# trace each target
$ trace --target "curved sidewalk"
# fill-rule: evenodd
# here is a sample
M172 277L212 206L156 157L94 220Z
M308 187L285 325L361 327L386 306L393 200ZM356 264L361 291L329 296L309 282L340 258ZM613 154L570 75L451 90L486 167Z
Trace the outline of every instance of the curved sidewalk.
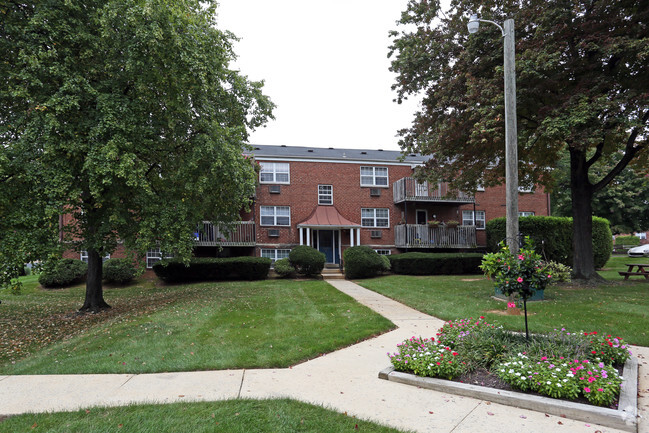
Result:
M94 406L109 406L145 402L210 401L237 398L262 398L287 397L320 405L361 418L403 429L421 432L491 432L504 433L525 431L543 433L556 431L575 432L619 432L610 428L464 397L427 390L378 379L378 372L390 364L386 353L395 351L397 343L414 335L426 337L433 336L443 322L346 280L327 280L331 285L391 320L399 328L380 336L286 369L238 370L130 375L78 375L0 376L0 416L28 412L62 411ZM638 433L649 433L646 418L649 414L649 349L634 347L640 362L638 407L640 415Z

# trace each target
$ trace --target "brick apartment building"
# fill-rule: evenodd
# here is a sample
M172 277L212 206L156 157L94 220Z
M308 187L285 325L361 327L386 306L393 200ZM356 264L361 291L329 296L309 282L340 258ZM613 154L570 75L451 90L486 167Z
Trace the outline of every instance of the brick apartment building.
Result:
M262 256L276 260L287 256L292 248L298 245L310 245L325 253L328 264L340 264L343 251L350 246L367 245L383 255L411 251L469 251L486 245L485 225L487 220L505 216L505 186L489 188L471 193L450 194L445 183L434 185L416 182L413 178L414 169L426 160L421 155L411 154L403 157L400 151L272 146L254 146L252 153L262 168L252 211L242 214L234 232L222 233L217 224L207 221L197 230L195 255L204 257L227 256ZM520 215L550 215L549 194L538 191L522 191L519 196ZM158 248L147 253L147 268L163 256ZM433 220L443 222L439 227L431 227L427 222ZM448 221L459 221L459 227L448 227ZM68 256L79 257L78 253L69 252ZM118 249L113 256L123 256Z

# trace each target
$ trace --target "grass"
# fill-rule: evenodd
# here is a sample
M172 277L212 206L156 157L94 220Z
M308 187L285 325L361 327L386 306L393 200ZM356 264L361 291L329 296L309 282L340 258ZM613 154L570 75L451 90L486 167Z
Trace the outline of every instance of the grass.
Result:
M277 433L310 432L321 433L358 431L382 433L397 433L399 430L360 420L316 406L289 400L231 400L208 403L184 403L161 405L135 405L111 408L96 408L74 412L66 412L46 414L28 414L11 417L0 422L0 431L17 433L46 431L50 433L65 432L103 433L111 431L144 433L187 432L197 433L208 432L248 433L279 432Z
M143 373L241 368L267 368L286 367L354 343L393 328L393 324L322 281L300 281L270 280L251 282L227 282L155 287L154 282L143 280L132 286L105 288L105 299L114 308L102 314L74 315L75 310L83 302L84 290L82 286L56 290L42 290L33 276L25 277L23 294L17 296L0 291L0 374L13 374Z
M542 333L563 328L573 331L599 331L621 337L629 343L649 347L649 330L646 325L649 321L649 283L645 279L636 277L624 282L617 272L627 270L625 263L647 263L647 258L631 259L625 256L614 256L600 273L609 282L595 287L581 287L567 284L549 287L545 292L545 301L527 303L530 333ZM426 313L445 320L461 318L484 316L490 321L503 325L505 329L524 332L524 317L504 315L506 308L505 302L492 299L494 292L493 284L481 275L465 276L415 276L393 275L384 277L356 281L361 285Z

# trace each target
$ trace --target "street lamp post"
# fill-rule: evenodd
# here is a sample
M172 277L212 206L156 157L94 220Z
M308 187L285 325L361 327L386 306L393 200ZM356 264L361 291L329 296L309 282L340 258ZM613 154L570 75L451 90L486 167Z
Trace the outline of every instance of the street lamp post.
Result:
M515 63L514 28L514 19L509 19L504 22L504 28L492 21L479 19L475 13L470 18L468 25L469 34L477 33L479 26L479 22L486 22L496 25L501 31L504 42L504 80L505 124L506 176L506 239L508 247L512 253L518 252L519 247L518 238L519 227L518 204L518 166L517 143L516 98Z

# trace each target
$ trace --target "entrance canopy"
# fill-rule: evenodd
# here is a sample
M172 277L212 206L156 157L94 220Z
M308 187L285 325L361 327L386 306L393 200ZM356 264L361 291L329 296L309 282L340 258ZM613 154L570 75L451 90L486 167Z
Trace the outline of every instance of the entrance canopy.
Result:
M297 224L297 228L307 228L322 229L326 228L337 229L360 229L361 225L353 222L343 217L334 206L317 206L311 216L301 223Z

